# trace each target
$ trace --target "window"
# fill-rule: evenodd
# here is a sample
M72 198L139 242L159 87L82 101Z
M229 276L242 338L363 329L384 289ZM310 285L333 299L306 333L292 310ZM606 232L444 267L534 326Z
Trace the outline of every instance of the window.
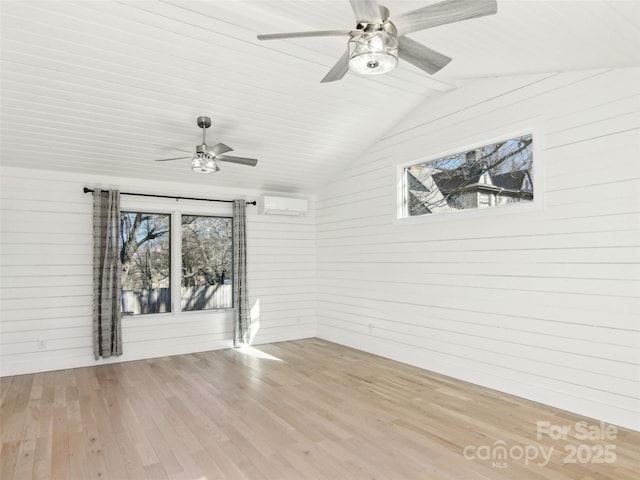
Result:
M500 205L532 201L534 196L533 179L533 136L529 134L474 148L404 167L402 191L403 216L407 217L441 213L480 208L489 208Z
M141 314L171 312L171 299L170 280L171 274L170 237L171 216L167 214L153 214L121 212L122 306L122 311L131 314Z
M121 212L122 305L122 312L133 315L165 313L172 312L172 305L180 303L180 311L194 311L232 308L233 269L232 252L232 218L190 215L155 213ZM181 298L173 298L173 292ZM178 247L172 249L172 244Z
M182 250L181 307L183 311L229 308L233 308L232 297L232 218L183 215L182 220Z
M478 202L478 208L483 208L492 206L491 205L492 195L491 195L487 193L479 193Z

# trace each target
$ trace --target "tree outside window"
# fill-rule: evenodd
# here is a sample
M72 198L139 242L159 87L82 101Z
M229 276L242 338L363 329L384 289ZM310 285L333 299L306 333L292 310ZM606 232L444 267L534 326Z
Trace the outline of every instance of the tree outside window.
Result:
M171 215L154 213L122 212L121 217L122 306L122 312L132 315L164 313L172 311L171 291L171 241L174 234L171 230ZM182 239L179 243L181 264L181 311L191 311L232 308L233 261L232 256L232 218L182 215L180 219Z
M171 301L170 278L171 269L170 246L170 232L171 216L167 214L154 214L121 212L121 251L122 273L122 309L123 313L136 314L163 313L171 311Z
M183 215L182 220L182 275L181 286L182 298L181 307L183 311L232 308L232 267L233 263L232 254L232 218Z

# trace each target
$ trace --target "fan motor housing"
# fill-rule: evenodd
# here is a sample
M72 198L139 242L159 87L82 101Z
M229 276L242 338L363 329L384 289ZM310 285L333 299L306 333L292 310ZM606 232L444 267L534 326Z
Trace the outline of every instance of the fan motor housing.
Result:
M201 116L197 118L197 123L198 127L203 128L208 128L210 127L212 123L210 117L206 116Z
M389 34L395 36L397 35L397 30L394 24L390 20L386 20L380 24L377 23L359 22L354 31L351 31L349 35L352 37L360 34L364 32L384 31Z

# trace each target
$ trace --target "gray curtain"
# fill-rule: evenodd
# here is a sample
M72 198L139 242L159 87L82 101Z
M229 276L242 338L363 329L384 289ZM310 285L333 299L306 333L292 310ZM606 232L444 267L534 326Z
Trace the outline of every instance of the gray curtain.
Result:
M233 291L234 313L234 346L238 347L244 344L248 344L251 337L251 322L248 297L246 267L247 263L246 254L246 200L235 200L233 208L233 256L234 266Z
M93 239L94 243L93 274L93 321L94 355L96 359L122 355L121 312L121 265L119 244L120 236L120 193L116 190L105 190L95 189L93 199Z

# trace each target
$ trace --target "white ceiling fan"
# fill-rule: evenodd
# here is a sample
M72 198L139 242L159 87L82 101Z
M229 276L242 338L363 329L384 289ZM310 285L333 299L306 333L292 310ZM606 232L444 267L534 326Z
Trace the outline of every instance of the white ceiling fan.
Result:
M333 82L342 79L348 70L363 74L381 74L393 70L397 65L399 58L408 62L430 74L436 73L450 62L450 58L404 36L409 33L441 25L497 13L497 0L446 0L395 16L391 19L388 8L378 5L377 0L349 0L357 21L355 30L335 30L266 34L256 36L260 40L269 40L308 37L337 36L349 35L348 49L323 79L321 83Z
M195 146L195 152L172 147L172 149L185 152L190 153L190 156L161 159L155 160L161 162L178 160L191 158L192 162L192 170L201 173L213 173L220 170L216 162L227 162L250 166L256 166L258 160L253 158L240 157L227 155L224 154L233 150L232 148L222 143L218 143L212 146L207 145L206 140L206 131L212 124L210 117L206 116L201 116L197 118L197 124L202 130L202 143Z

